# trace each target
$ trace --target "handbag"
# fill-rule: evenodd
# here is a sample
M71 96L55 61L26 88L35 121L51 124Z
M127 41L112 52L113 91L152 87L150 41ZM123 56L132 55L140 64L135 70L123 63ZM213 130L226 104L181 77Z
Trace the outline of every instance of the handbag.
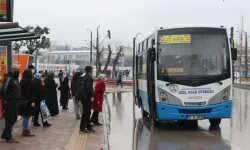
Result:
M51 115L49 110L45 102L45 100L44 100L40 102L40 106L42 118L43 122L48 121L46 120L51 119Z

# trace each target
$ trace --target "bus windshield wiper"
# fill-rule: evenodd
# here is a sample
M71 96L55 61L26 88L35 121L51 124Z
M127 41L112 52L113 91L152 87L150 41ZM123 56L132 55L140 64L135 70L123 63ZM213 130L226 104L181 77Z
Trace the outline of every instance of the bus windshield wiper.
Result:
M163 68L166 75L164 76L169 79L168 80L169 83L166 83L166 86L168 86L175 83L176 80L172 79L169 75L167 70L166 69L162 67Z

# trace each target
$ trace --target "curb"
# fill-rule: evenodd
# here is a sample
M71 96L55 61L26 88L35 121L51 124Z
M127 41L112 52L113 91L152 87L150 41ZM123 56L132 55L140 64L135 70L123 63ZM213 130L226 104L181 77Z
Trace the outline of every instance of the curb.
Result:
M246 85L233 85L234 88L238 88L241 89L250 90L250 86Z

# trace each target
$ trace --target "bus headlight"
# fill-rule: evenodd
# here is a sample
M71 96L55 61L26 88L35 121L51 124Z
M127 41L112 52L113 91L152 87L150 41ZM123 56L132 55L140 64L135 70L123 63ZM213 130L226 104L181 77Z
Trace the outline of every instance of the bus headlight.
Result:
M169 104L170 105L174 105L183 106L183 105L180 99L173 95L169 93L162 89L158 88L158 92L159 100L161 103Z
M224 90L224 94L228 94L229 91L228 90Z
M166 102L167 99L166 98L162 98L161 100L162 102Z
M165 92L163 91L158 92L160 93L160 96L164 96L165 94Z
M231 86L230 86L226 88L214 96L209 100L208 105L211 105L221 103L229 100L230 94Z

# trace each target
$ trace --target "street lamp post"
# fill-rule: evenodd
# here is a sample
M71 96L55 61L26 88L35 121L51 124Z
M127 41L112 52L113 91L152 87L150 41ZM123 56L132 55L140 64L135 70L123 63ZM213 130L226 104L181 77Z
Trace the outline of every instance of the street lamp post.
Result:
M92 65L92 46L93 48L92 43L92 31L90 29L86 29L90 31L90 39L91 37L90 42L90 65Z
M248 36L246 31L245 34L245 72L246 70L245 75L246 80L248 76Z
M98 74L98 59L97 59L99 56L98 57L99 53L99 33L98 29L101 27L99 25L97 28L97 34L96 47L96 77Z

